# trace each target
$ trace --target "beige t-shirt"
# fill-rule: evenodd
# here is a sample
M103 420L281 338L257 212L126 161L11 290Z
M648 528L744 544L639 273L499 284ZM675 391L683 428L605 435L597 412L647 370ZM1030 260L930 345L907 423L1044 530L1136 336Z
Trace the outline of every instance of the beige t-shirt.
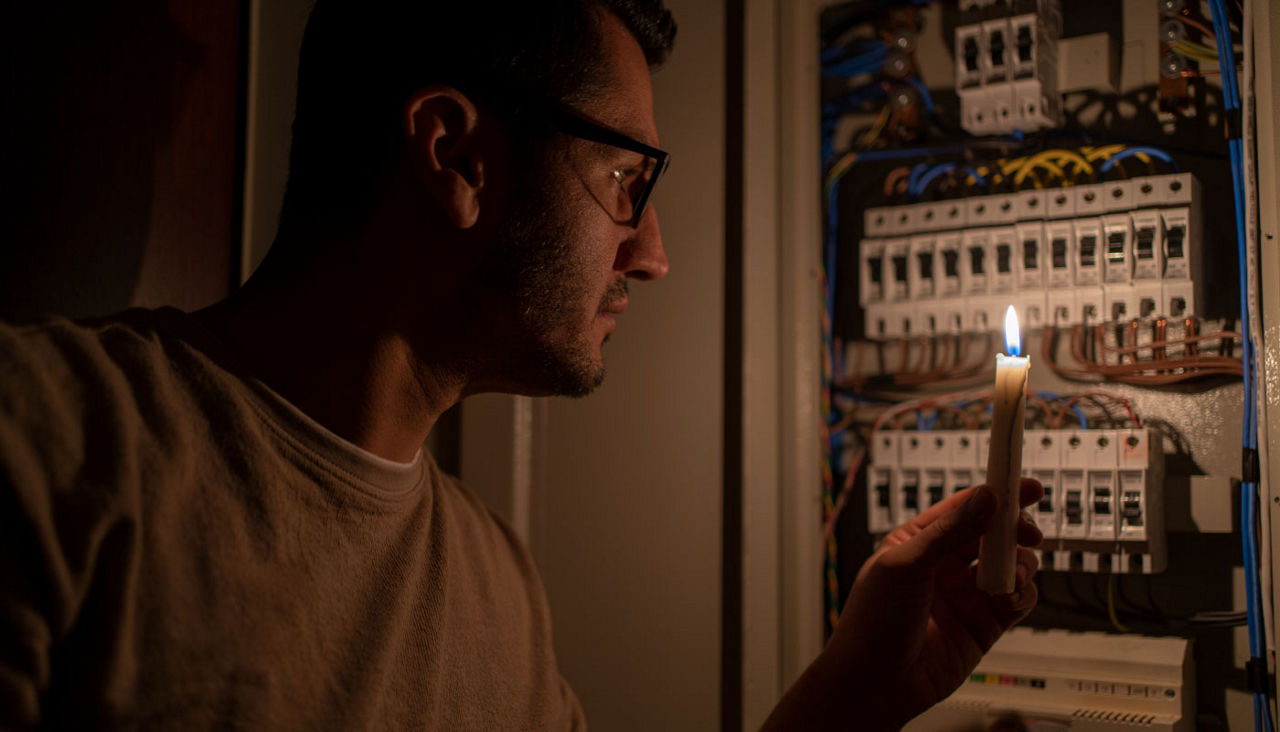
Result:
M0 729L45 725L87 729L414 729L477 730L585 728L582 709L556 669L546 597L529 556L511 530L424 453L408 465L380 459L325 430L259 382L241 377L211 335L179 310L129 311L110 319L79 324L61 320L31 327L0 326Z

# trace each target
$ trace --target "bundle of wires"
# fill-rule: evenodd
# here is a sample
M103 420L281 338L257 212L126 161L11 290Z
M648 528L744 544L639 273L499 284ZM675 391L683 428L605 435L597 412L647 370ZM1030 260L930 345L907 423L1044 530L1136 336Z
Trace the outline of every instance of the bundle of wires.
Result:
M1209 0L1221 74L1232 172L1238 254L1244 389L1243 444L1243 479L1241 485L1241 518L1242 550L1245 573L1250 655L1247 667L1254 699L1255 729L1270 732L1274 729L1269 700L1269 677L1263 619L1264 607L1260 590L1257 517L1260 474L1258 457L1254 342L1249 319L1249 296L1251 284L1248 263L1250 254L1246 234L1246 206L1240 93L1228 16L1224 0Z
M900 168L891 174L896 184L905 178L906 184L900 191L886 181L886 195L904 191L911 200L920 200L937 181L949 181L988 188L1003 187L1012 190L1024 188L1028 184L1037 189L1043 189L1049 181L1057 180L1063 186L1070 186L1080 181L1098 181L1114 171L1127 173L1121 163L1127 159L1135 157L1152 169L1152 160L1159 160L1177 172L1180 167L1168 153L1158 148L1143 145L1135 146L1115 144L1075 149L1051 148L1021 157L997 159L988 163L969 164L953 161L939 162L933 165L923 162L909 168ZM1100 166L1094 167L1097 161L1102 161Z
M1217 342L1219 351L1228 350L1241 335L1230 330L1196 335L1192 318L1182 338L1166 338L1167 324L1162 319L1152 324L1154 335L1149 343L1138 344L1138 321L1115 325L1122 333L1116 336L1116 346L1106 343L1106 332L1111 325L1072 326L1070 330L1070 353L1079 368L1064 366L1056 362L1058 328L1046 327L1042 341L1042 356L1053 371L1065 379L1093 382L1105 380L1149 387L1171 386L1209 377L1231 377L1244 376L1243 361L1230 355L1212 355L1201 353L1200 349ZM1185 349L1186 355L1170 358L1166 353L1177 346ZM1143 351L1150 352L1151 358L1140 358ZM1114 356L1114 362L1108 360L1107 354Z

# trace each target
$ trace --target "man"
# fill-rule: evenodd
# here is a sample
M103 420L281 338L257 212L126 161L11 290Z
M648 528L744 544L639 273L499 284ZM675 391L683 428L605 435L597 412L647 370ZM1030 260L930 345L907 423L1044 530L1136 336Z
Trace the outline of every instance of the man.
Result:
M569 729L584 727L582 710L556 669L545 597L528 555L510 530L420 451L441 412L473 392L585 395L603 379L602 347L627 303L627 281L662 278L668 267L649 194L666 164L654 125L649 72L670 50L675 24L656 0L596 0L445 7L422 3L320 0L304 39L289 186L276 244L253 280L227 301L195 314L137 311L90 323L0 329L0 727ZM775 729L895 728L956 687L998 635L1032 607L1035 559L1023 551L1018 593L994 600L976 591L967 569L974 543L994 512L990 498L960 495L896 532L860 575L836 635L769 720Z

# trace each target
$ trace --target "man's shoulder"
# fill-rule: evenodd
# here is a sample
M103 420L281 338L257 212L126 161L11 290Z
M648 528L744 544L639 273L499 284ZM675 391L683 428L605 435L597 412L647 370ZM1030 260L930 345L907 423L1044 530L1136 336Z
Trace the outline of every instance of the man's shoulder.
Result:
M447 474L432 464L432 480L437 499L448 504L447 514L452 516L459 530L457 539L467 545L468 552L473 556L480 556L517 571L525 582L534 584L541 593L540 581L531 555L516 529L505 519L486 504L481 497L463 481Z
M111 317L76 321L60 318L25 325L0 324L0 457L11 463L20 451L52 468L62 464L70 471L89 453L118 448L146 430L162 429L164 413L175 411L174 383L186 369L182 361L190 352L182 334L184 313L170 310L130 310Z

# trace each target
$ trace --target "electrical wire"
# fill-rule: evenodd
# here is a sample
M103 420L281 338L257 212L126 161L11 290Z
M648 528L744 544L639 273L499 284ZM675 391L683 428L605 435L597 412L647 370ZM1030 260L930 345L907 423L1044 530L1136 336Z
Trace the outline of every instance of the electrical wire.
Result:
M1228 142L1230 154L1235 208L1239 275L1244 387L1243 443L1245 458L1241 488L1241 518L1242 550L1245 572L1251 666L1263 665L1259 673L1250 674L1253 679L1268 677L1262 614L1263 608L1259 585L1256 521L1258 486L1250 460L1257 452L1257 420L1252 329L1249 317L1250 276L1248 263L1249 251L1246 232L1243 158L1244 152L1239 130L1232 128L1233 113L1240 111L1239 89L1226 7L1222 0L1208 0L1221 63L1222 84L1228 123ZM1255 727L1270 732L1273 727L1268 688L1251 688L1254 697Z
M1130 632L1129 628L1123 625L1117 617L1115 602L1116 586L1116 574L1111 574L1108 582L1107 601L1107 607L1109 618L1112 624L1119 632L1124 633Z
M1194 60L1218 64L1220 61L1220 52L1216 52L1211 48L1202 44L1184 40L1180 41L1175 41L1168 44L1171 51L1177 54Z
M1184 24L1195 28L1212 38L1216 37L1212 29L1199 21L1177 13L1164 16L1178 21Z
M1169 154L1157 148L1146 146L1135 146L1125 148L1108 156L1106 160L1099 169L1100 174L1105 175L1121 161L1129 157L1143 155L1149 155L1170 164L1176 173L1179 167Z
M926 87L920 79L910 75L907 80L917 91L925 108L930 115L935 114L935 108L933 100Z

